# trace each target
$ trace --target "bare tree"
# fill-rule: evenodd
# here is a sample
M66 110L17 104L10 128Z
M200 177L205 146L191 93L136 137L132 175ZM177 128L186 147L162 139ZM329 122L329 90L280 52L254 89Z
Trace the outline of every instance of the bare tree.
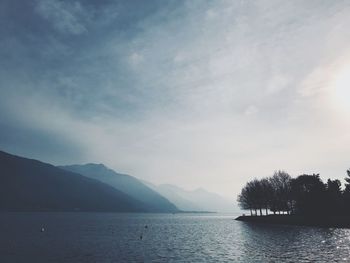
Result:
M283 171L276 171L273 176L269 178L269 182L270 182L273 194L272 195L272 199L270 205L270 210L274 212L275 214L278 210L279 214L281 211L284 212L290 213L291 209L292 211L291 190L291 177L287 172Z

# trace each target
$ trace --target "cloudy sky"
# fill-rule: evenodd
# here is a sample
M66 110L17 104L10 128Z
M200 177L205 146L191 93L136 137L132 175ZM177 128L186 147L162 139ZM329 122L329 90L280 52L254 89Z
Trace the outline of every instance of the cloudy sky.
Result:
M77 1L49 0L28 1L2 0L0 6L0 146L2 150L56 164L67 164L93 162L104 163L117 171L131 174L154 183L172 183L188 189L202 187L235 199L236 194L247 180L271 175L276 169L284 169L294 176L303 173L321 173L322 178L344 178L346 169L350 167L350 1L285 1L265 0L207 1L153 0L143 1L81 0Z

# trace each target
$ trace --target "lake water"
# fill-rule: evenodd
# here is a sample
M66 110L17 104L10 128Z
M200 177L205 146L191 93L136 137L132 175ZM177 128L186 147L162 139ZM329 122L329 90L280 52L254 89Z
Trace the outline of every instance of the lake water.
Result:
M316 262L350 262L350 229L335 229L289 226L271 226L247 223L235 221L233 215L205 214L125 214L103 213L0 213L0 262L142 262ZM46 230L41 232L42 226Z

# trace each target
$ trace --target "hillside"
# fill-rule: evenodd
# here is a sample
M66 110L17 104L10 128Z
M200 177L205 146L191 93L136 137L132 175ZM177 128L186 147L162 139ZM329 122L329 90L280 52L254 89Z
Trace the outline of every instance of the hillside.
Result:
M78 174L61 169L49 164L34 160L16 156L0 151L0 211L96 211L131 212L151 212L155 210L143 203L112 187L97 181Z
M158 185L158 186L148 183L150 187L164 196L169 200L175 204L178 208L184 211L201 211L222 212L229 213L236 212L239 210L233 205L235 204L215 193L210 192L200 188L195 190L190 191L186 190L174 185L166 184Z
M124 193L132 197L137 200L141 201L153 210L159 212L177 212L178 210L176 206L167 199L157 192L150 188L133 176L117 173L111 169L108 168L102 164L91 164L79 165L59 166L59 167L68 171L75 172L107 184Z

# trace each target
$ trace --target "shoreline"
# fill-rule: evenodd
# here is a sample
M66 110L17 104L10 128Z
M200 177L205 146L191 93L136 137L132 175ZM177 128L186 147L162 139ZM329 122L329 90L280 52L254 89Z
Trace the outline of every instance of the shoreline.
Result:
M336 228L350 228L350 216L311 216L289 215L266 215L262 216L239 216L234 220L250 223L266 224L275 225L284 225L305 226L319 227Z

